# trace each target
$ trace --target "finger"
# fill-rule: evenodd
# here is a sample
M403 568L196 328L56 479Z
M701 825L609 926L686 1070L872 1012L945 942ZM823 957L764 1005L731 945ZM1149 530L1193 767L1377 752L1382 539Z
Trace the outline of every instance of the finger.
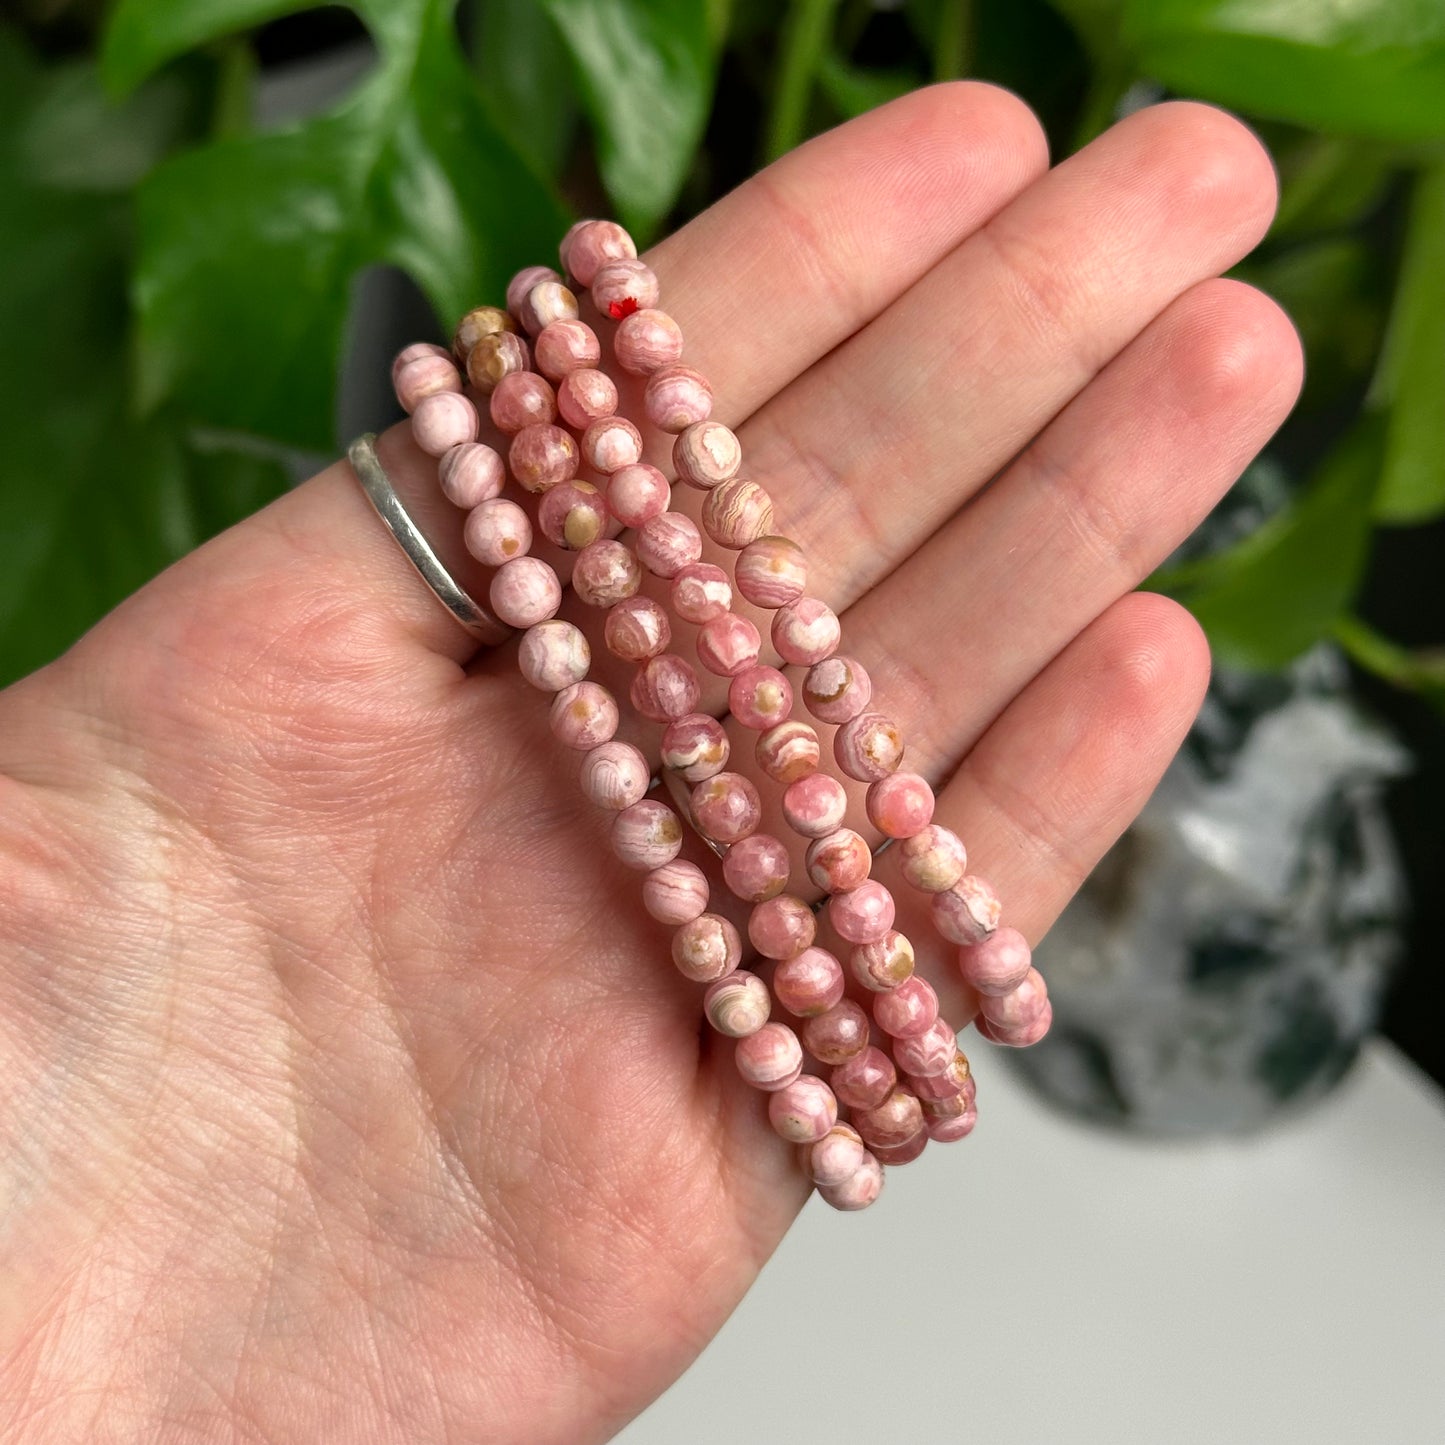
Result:
M843 617L847 646L871 671L881 708L900 719L908 737L910 767L933 778L945 776L1011 698L1094 617L1150 574L1201 521L1284 419L1298 394L1303 368L1298 338L1289 320L1269 298L1239 283L1215 279L1182 296L1110 365L989 488ZM918 627L919 616L936 618L937 626Z
M1044 670L993 723L939 794L934 817L966 840L970 870L990 880L1004 902L1004 921L1037 944L1085 878L1142 808L1187 734L1203 699L1211 668L1207 641L1187 610L1157 594L1134 593L1117 601ZM921 970L940 991L948 1018L966 1017L971 1003L954 967L955 948L937 935L923 898L902 881L888 849L877 860L876 872L899 900L898 924L918 949Z
M777 504L777 529L801 542L810 559L809 590L840 610L871 589L973 495L1157 315L1192 285L1227 268L1253 247L1268 226L1275 197L1274 170L1255 136L1232 117L1206 106L1177 102L1135 114L1037 182L934 267L883 313L763 407L740 432L750 473L765 481ZM725 687L709 679L702 705L721 712ZM700 499L687 491L678 500L696 513Z
M1268 227L1275 203L1274 169L1257 139L1237 120L1207 106L1175 102L1134 114L1037 182L934 268L890 308L777 397L747 427L744 439L751 466L776 496L779 516L810 554L816 586L846 602L864 594L978 490L1116 355L1182 292L1233 265L1253 248Z
M865 322L1024 187L1048 163L1041 128L1021 101L993 86L960 82L919 91L811 141L735 191L653 252L667 304L688 335L689 358L708 372L732 416L739 418ZM272 619L311 609L329 631L349 623L368 646L393 639L461 660L476 649L471 639L438 605L361 496L345 464L338 464L188 559L156 583L148 620L199 604L214 622L253 619L263 603ZM382 454L398 491L431 537L459 536L461 518L436 496L435 468L401 427L383 439ZM450 552L462 580L485 597L486 573Z

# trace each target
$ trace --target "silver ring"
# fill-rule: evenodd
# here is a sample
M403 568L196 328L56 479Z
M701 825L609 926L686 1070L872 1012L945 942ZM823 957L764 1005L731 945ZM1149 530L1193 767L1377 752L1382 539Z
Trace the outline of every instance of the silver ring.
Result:
M432 592L458 623L481 642L491 645L506 641L513 631L474 599L452 575L407 512L377 454L375 434L365 433L348 447L348 459L368 499L415 569Z

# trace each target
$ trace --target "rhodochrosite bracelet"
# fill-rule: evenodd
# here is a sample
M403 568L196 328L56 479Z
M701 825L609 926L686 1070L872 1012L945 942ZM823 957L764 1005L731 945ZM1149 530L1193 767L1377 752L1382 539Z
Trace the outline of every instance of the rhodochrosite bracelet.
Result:
M965 844L933 819L934 791L922 776L902 770L903 735L877 704L864 664L841 652L841 624L831 608L807 592L808 562L798 543L775 532L772 497L744 472L739 438L712 417L712 386L684 360L681 328L659 305L659 282L620 225L594 219L575 224L560 244L561 269L526 268L508 285L505 308L480 305L460 320L451 350L419 342L397 356L392 379L419 448L438 459L442 491L465 512L465 546L491 573L489 602L500 621L520 631L519 666L528 683L551 695L550 728L560 742L583 753L580 783L589 800L612 813L611 846L622 862L643 871L643 906L672 930L671 959L684 976L706 987L701 1006L712 1027L735 1040L740 1075L766 1095L773 1130L801 1148L803 1167L836 1209L862 1209L879 1196L885 1166L912 1161L929 1143L963 1139L976 1123L974 1078L932 987L914 972L914 948L895 925L894 897L871 873L873 854L865 837L848 824L845 786L823 767L823 742L814 726L795 715L795 691L814 721L834 729L831 752L841 774L865 784L867 821L897 849L900 874L931 901L930 914L979 1005L978 1031L999 1044L1031 1045L1048 1031L1052 1008L1023 936L999 923L1000 901L985 880L968 873ZM578 600L602 612L602 645L635 669L628 699L638 715L661 726L660 765L687 791L687 820L721 857L722 882L750 908L745 935L760 964L743 969L744 936L723 912L710 909L711 887L703 868L681 858L685 820L652 792L653 768L642 750L618 739L620 700L590 676L592 645L583 629L557 617L564 590L555 568L532 552L534 531L576 556L569 583ZM728 768L733 743L720 720L699 709L699 673L673 646L673 618L697 627L694 650L701 667L728 681L728 712L755 735L756 769L779 787L785 826L806 841L805 879L794 883L788 845L760 829L764 802L751 778ZM672 481L644 459L643 425L672 435L676 480L703 493L700 526L672 505ZM580 316L582 291L610 332L612 362L642 382L642 418L624 418L597 331ZM770 640L780 666L763 662L760 629L734 607L735 596L772 613ZM842 946L834 953L816 942L820 909ZM732 570L704 558L704 537L736 558ZM480 441L482 403L507 452ZM670 608L642 591L647 574L663 581ZM810 883L826 901L815 906L800 894ZM810 1056L827 1077L803 1072Z

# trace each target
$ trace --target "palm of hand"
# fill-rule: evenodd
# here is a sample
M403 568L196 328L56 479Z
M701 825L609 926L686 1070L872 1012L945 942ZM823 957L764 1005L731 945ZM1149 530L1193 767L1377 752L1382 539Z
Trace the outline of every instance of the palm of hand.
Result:
M805 1197L805 1184L721 1047L698 1028L698 990L670 970L664 940L540 720L543 706L504 654L474 663L339 466L183 563L119 610L61 662L0 698L1 1079L11 1100L0 1251L16 1283L5 1310L0 1416L18 1438L151 1438L158 1418L184 1437L604 1439L682 1369L735 1305ZM1268 165L1241 127L1194 106L1138 117L1044 180L1038 130L1014 100L982 87L957 85L915 95L806 147L658 249L664 295L752 461L815 562L813 589L834 605L941 801L1026 933L1036 938L1147 795L1196 708L1208 663L1192 623L1161 599L1125 595L1199 518L1289 407L1299 370L1292 332L1263 297L1209 278L1247 250L1268 220ZM425 486L422 460L394 441L397 477ZM878 207L861 218L851 197L873 188ZM966 366L974 400L949 390Z

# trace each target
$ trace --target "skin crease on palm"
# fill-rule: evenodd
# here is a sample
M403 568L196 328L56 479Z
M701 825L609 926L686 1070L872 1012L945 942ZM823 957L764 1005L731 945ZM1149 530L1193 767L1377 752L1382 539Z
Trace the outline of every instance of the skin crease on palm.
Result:
M650 920L544 722L545 701L516 677L513 645L481 658L418 581L341 463L184 560L119 608L55 664L0 696L0 1436L8 1441L472 1441L575 1445L607 1439L689 1365L745 1292L808 1195L796 1162L699 1018L699 990L671 970L665 929ZM1203 637L1175 604L1132 590L1208 512L1292 406L1302 366L1292 326L1268 298L1219 276L1257 243L1273 215L1274 171L1254 136L1221 112L1182 102L1137 113L1051 172L1039 125L1014 96L960 82L917 92L809 143L733 193L651 253L664 296L787 530L813 557L812 589L844 614L844 633L981 871L1034 942L1147 797L1194 718L1209 672ZM949 1006L948 965L925 918L901 900L900 921ZM424 506L429 466L399 430L383 449L400 487ZM845 1267L851 1218L829 1217Z

